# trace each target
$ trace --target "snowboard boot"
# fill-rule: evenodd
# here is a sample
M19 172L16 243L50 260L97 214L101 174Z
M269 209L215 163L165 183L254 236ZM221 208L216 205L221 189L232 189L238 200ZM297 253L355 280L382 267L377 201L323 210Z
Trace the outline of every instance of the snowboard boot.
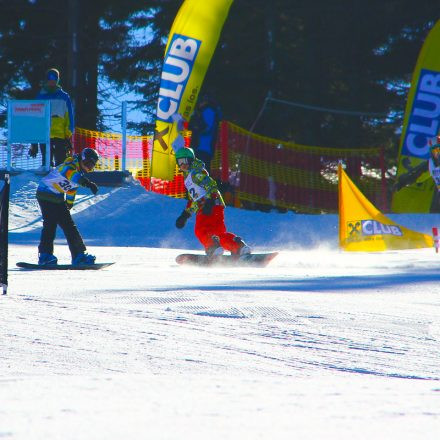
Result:
M38 265L56 265L58 260L57 261L57 257L50 253L39 253Z
M72 265L91 265L95 263L96 257L92 255L82 252L73 257L72 260Z
M205 250L206 254L210 260L216 257L221 256L224 252L223 248L220 245L220 241L218 236L214 235L211 238L213 242L213 244L207 248Z
M234 242L238 244L236 251L232 252L231 250L231 254L234 258L238 259L242 257L251 253L251 250L249 246L245 243L241 237L237 236L233 238Z

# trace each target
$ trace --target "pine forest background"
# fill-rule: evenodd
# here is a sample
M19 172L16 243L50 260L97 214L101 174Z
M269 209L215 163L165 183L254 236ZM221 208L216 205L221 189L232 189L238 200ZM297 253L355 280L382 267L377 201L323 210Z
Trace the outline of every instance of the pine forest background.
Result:
M224 119L262 135L314 146L345 148L385 147L387 167L390 171L395 164L401 127L412 74L424 40L439 16L431 0L334 0L234 0L203 86L203 91L216 98L222 109ZM119 123L121 101L127 101L131 110L137 110L140 117L129 121L129 127L135 135L152 133L161 66L167 35L182 0L0 0L0 125L4 126L7 99L33 99L38 92L46 69L57 66L61 72L61 84L74 100L76 126L94 130L115 130Z

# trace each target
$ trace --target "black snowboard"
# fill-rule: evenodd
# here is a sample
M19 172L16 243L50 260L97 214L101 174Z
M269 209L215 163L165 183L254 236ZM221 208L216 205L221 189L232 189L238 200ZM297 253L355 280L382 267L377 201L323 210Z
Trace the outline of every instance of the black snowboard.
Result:
M98 263L87 265L75 265L67 264L45 265L41 265L24 262L17 262L16 264L18 267L30 270L98 270L109 266L115 263Z
M189 265L206 266L218 266L241 267L264 267L274 258L278 255L278 252L272 252L270 253L250 254L242 256L238 259L230 255L223 255L211 258L203 254L181 254L176 257L176 262L181 265L185 264Z

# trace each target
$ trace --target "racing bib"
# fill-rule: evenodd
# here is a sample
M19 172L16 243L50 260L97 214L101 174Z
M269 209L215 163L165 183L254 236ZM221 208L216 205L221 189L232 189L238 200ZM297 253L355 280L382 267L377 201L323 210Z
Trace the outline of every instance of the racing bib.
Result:
M197 201L204 197L206 195L207 191L202 187L193 182L191 173L189 173L184 182L190 197L193 201Z
M57 169L53 169L47 176L42 179L47 188L52 192L56 194L62 193L66 193L74 189L78 188L79 185L69 180L59 173Z

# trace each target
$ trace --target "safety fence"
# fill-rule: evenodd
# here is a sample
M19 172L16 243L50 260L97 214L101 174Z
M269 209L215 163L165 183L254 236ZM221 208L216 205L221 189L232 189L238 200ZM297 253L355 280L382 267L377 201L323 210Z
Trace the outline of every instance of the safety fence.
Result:
M227 121L222 121L215 152L211 165L211 174L219 183L227 203L233 206L266 211L273 209L310 213L338 212L338 188L337 171L338 163L342 162L347 173L366 197L376 206L384 211L388 211L386 199L386 188L383 151L379 148L343 149L312 147L278 140L257 135ZM127 136L124 140L121 134L108 133L76 128L74 139L74 152L79 152L86 147L96 148L101 157L96 171L127 170L149 191L179 198L185 198L185 190L182 175L176 166L174 179L170 182L151 177L152 136ZM38 168L42 157L30 158L28 154L29 145L13 145L13 168L21 170ZM0 166L5 162L6 150L2 147L0 151ZM187 142L191 133L187 132L185 137Z
M11 163L12 169L16 172L24 171L29 170L38 170L42 163L41 154L42 153L38 152L38 156L34 158L29 155L31 144L18 143L11 145ZM8 147L7 140L0 140L0 170L6 170L8 167Z
M182 174L176 166L174 181L164 181L151 176L151 160L153 136L126 136L125 145L121 134L107 133L100 132L79 128L75 128L74 145L75 152L80 152L83 148L90 147L96 149L101 157L95 171L122 170L128 170L147 190L166 195L178 198L185 198L185 190ZM189 133L184 133L187 137Z
M234 205L248 208L267 210L273 208L284 209L307 213L338 212L338 182L337 173L338 163L342 162L349 176L370 201L383 210L387 211L385 171L383 150L379 148L349 149L323 148L306 146L256 135L229 122L222 121L215 157L211 164L212 176L226 183L234 195Z

